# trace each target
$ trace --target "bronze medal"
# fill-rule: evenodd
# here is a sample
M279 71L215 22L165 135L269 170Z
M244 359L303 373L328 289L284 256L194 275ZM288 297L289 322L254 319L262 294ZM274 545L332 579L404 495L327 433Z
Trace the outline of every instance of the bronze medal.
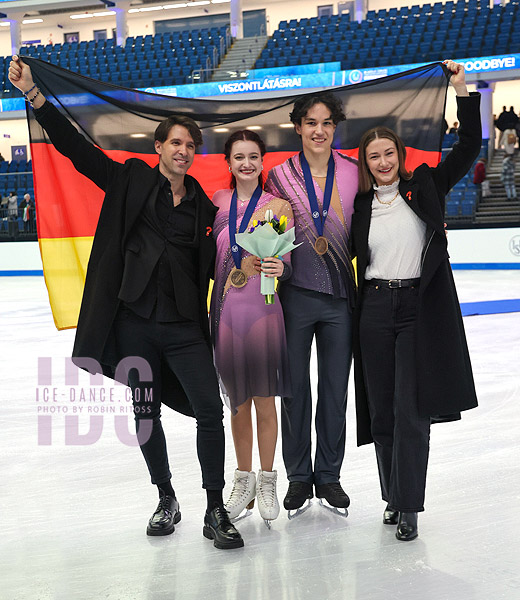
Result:
M327 252L329 243L328 242L327 238L323 236L319 236L316 240L314 244L314 248L317 254L321 256Z
M247 282L247 276L243 270L239 269L234 269L231 273L230 281L232 286L236 288L241 288L245 286Z

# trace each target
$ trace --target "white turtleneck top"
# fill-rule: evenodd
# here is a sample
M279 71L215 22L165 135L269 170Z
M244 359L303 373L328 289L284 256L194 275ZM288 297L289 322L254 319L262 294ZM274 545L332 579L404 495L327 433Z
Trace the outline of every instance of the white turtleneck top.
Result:
M407 279L421 277L421 258L425 242L426 230L426 225L413 211L398 192L399 180L387 186L374 186L374 194L368 240L368 265L365 275L365 279Z

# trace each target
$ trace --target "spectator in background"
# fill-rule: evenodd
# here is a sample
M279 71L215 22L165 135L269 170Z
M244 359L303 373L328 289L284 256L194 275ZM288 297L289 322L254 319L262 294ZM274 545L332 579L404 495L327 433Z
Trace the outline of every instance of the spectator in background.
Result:
M503 146L505 151L506 155L514 155L515 147L517 141L517 137L515 129L511 128L507 128L502 134L501 141L498 147Z
M449 130L449 134L452 134L457 135L458 129L458 125L459 125L457 121L455 122L454 122L452 127Z
M7 205L8 213L9 220L16 220L18 216L18 198L15 192L10 192Z
M23 210L22 218L24 225L24 233L32 233L34 230L34 204L31 198L29 193L26 193L21 203L19 208Z
M503 106L503 109L499 116L495 121L494 123L496 127L502 131L503 131L503 122L505 118L507 121L507 111L506 106Z
M484 157L480 157L475 165L473 181L476 184L481 184L486 178L486 169L487 159Z
M0 153L0 162L6 161L5 160L1 152Z
M509 129L514 129L519 121L518 117L514 111L512 106L509 111L506 110L506 106L503 106L503 111L499 116L494 122L495 126L499 129L501 133L499 137L498 143L498 147L503 144L504 138L504 132Z
M506 155L502 163L502 168L501 179L505 189L508 200L512 200L517 198L515 183L515 172L514 155Z
M489 183L486 179L486 172L487 158L483 157L480 157L477 162L475 166L473 177L473 183L477 185L479 190L479 200L484 196L486 196L485 189L489 187Z
M494 123L497 128L502 132L506 129L510 128L512 126L514 127L516 120L512 120L510 112L506 110L506 106L503 106L503 110L495 121Z

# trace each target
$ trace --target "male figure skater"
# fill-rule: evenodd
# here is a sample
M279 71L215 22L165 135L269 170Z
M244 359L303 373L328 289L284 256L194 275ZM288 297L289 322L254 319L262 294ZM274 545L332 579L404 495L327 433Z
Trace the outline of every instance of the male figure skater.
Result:
M285 509L300 512L306 500L313 497L313 484L317 495L346 517L350 500L339 483L340 471L344 455L347 387L351 361L352 341L351 315L355 291L353 271L348 248L353 204L358 187L357 162L331 149L336 125L346 118L341 103L331 92L301 97L296 101L290 117L301 140L302 151L270 171L266 187L269 192L291 202L295 218L296 243L302 244L292 252L292 275L282 284L279 295L284 311L293 396L282 400L282 445L284 462L290 484L284 502ZM312 406L309 369L311 347L314 336L316 340L318 363L318 396L316 410L316 452L313 466L311 456L311 428Z
M173 115L161 122L155 132L155 149L159 156L159 165L153 169L141 160L131 159L122 164L110 159L100 150L88 142L44 96L34 83L29 66L14 55L9 68L9 79L26 97L34 108L35 117L46 131L56 149L72 161L76 169L105 191L105 195L90 257L73 353L74 363L88 369L88 362L100 365L105 373L114 378L114 368L123 359L131 362L126 381L132 389L138 439L153 482L158 487L160 503L148 523L147 534L153 536L171 534L182 515L172 486L165 437L161 423L161 402L172 405L182 412L194 415L197 422L197 449L207 501L203 532L220 549L243 547L243 539L230 521L223 504L224 470L224 438L222 405L210 349L206 305L209 277L213 270L215 243L210 233L216 210L196 180L186 174L194 159L196 147L202 144L201 130L191 118Z

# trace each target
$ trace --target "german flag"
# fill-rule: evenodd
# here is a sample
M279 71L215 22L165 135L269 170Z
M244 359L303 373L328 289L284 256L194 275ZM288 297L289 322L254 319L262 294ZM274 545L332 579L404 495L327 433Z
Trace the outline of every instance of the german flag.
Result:
M170 114L183 114L195 119L203 131L204 141L189 172L201 183L210 198L216 190L229 186L229 175L223 152L224 142L235 129L257 128L269 151L264 160L264 173L300 150L300 141L289 121L289 114L296 95L246 101L187 99L141 92L94 80L39 60L24 57L45 96L61 110L89 140L113 159L121 162L137 157L154 167L159 161L155 152L153 134L158 123ZM58 329L76 327L88 261L104 195L96 185L75 170L70 161L56 151L28 107L28 114L36 196L38 234L45 278L55 323ZM356 157L360 137L366 129L378 125L390 126L403 138L408 150L407 168L412 169L424 162L432 166L439 163L448 75L443 64L435 63L396 75L331 90L343 101L347 120L337 126L334 148Z

